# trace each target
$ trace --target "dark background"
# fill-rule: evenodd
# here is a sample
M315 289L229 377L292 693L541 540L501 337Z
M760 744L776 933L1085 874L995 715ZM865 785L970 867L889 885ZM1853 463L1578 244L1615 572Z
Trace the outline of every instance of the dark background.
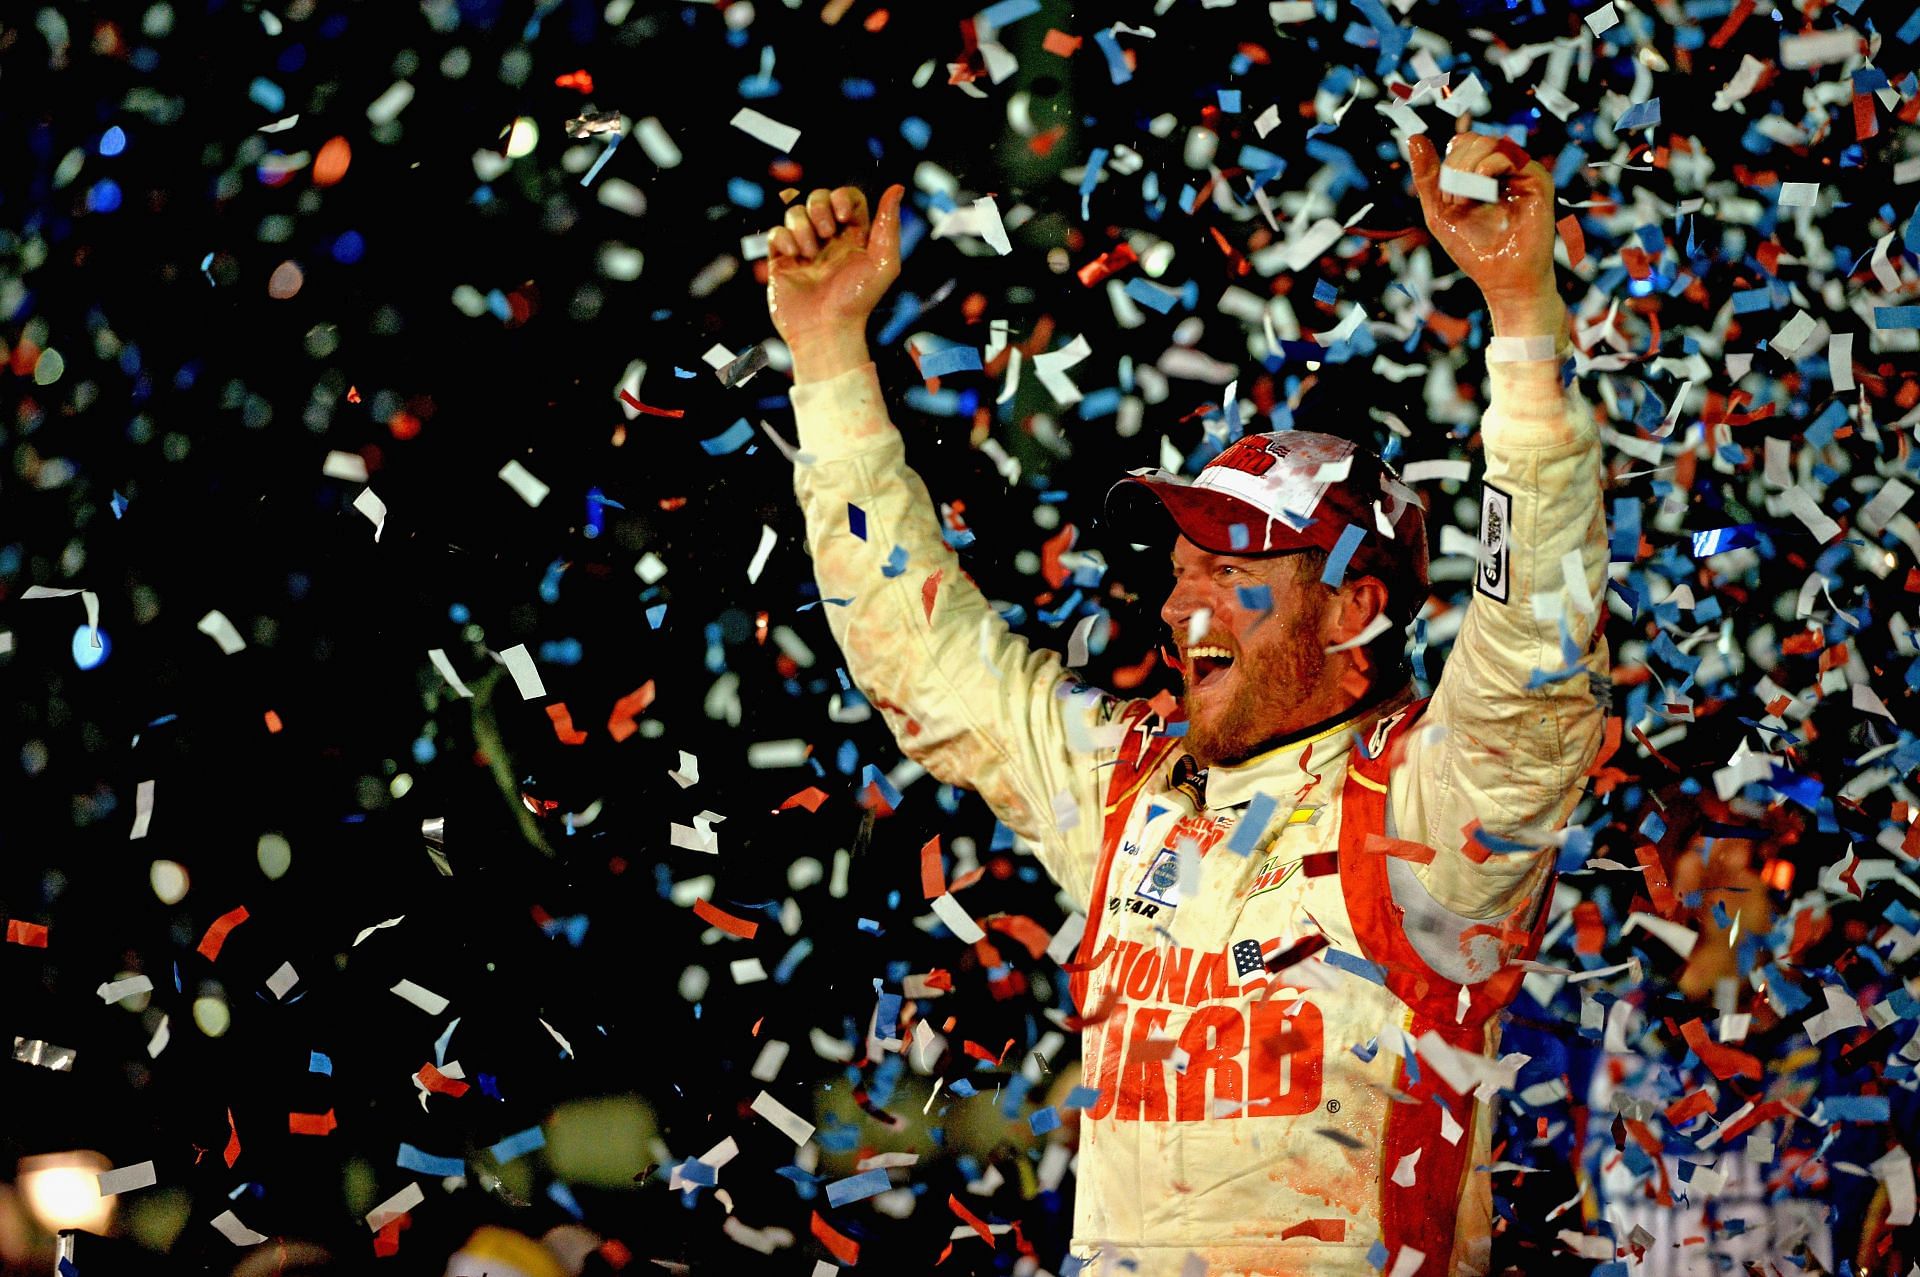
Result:
M250 1226L372 1263L361 1215L413 1178L429 1193L387 1268L434 1273L468 1232L496 1221L536 1234L571 1215L548 1186L567 1176L533 1154L531 1178L489 1189L483 1149L583 1096L638 1095L669 1156L632 1165L627 1187L571 1187L584 1223L697 1270L807 1272L809 1209L863 1241L862 1265L898 1272L931 1266L956 1220L949 1191L1030 1241L1056 1269L1072 1213L1068 1194L1035 1193L1025 1117L1003 1123L979 1098L903 1182L921 1194L904 1221L859 1205L831 1212L786 1141L745 1111L763 1038L794 1053L770 1092L803 1114L876 1077L817 1059L810 1030L852 1042L858 1059L877 979L954 971L955 993L926 1005L993 1049L1032 1046L1065 982L1013 943L999 945L1029 986L998 998L971 954L915 927L918 847L970 838L989 874L961 897L974 915L1033 916L1049 932L1064 914L1031 860L995 847L978 801L922 779L875 812L860 770L899 757L877 718L841 725L827 717L841 665L815 600L787 465L756 426L792 436L777 367L724 387L700 358L716 342L738 353L772 336L742 238L778 221L781 190L952 175L964 194L1030 206L1009 258L925 236L929 187L911 205L906 266L894 296L950 294L906 328L984 346L987 317L1009 319L1017 341L1086 333L1095 354L1071 374L1088 393L1121 383L1191 313L1204 351L1238 365L1243 399L1298 399L1297 424L1388 440L1368 408L1401 418L1393 458L1479 457L1469 428L1430 424L1421 377L1394 384L1372 370L1372 355L1260 367L1240 323L1213 307L1226 285L1287 292L1305 328L1332 329L1350 300L1384 320L1390 289L1424 240L1386 120L1358 102L1323 140L1343 148L1369 187L1344 191L1331 216L1368 215L1329 257L1298 275L1238 275L1209 228L1241 254L1268 237L1261 220L1177 208L1189 128L1219 128L1223 165L1242 140L1287 158L1269 193L1299 191L1322 164L1306 154L1315 85L1382 82L1365 10L1325 5L1319 19L1276 29L1261 6L1046 5L1002 34L1021 69L985 102L947 84L947 64L969 60L964 8L854 4L834 26L815 6L632 5L617 21L594 3L56 5L0 17L0 670L12 730L0 765L0 914L51 927L47 949L0 946L0 1006L11 1034L78 1049L72 1073L5 1064L0 1156L95 1148L118 1166L151 1158L184 1225L129 1228L134 1245L163 1246L183 1271L227 1270L239 1254L205 1222L231 1205ZM1701 717L1656 761L1629 736L1612 764L1625 771L1577 820L1631 865L1649 786L1710 786L1765 709L1754 685L1766 665L1781 688L1815 685L1823 651L1847 642L1898 721L1911 723L1914 665L1887 626L1913 607L1913 553L1887 535L1889 572L1834 554L1822 643L1782 656L1793 599L1820 552L1793 517L1757 504L1762 436L1790 439L1831 484L1826 509L1846 514L1850 477L1912 471L1911 407L1920 382L1843 304L1876 286L1863 263L1878 236L1905 225L1890 166L1912 149L1912 128L1878 107L1878 136L1858 141L1849 100L1807 114L1801 93L1841 69L1782 73L1730 113L1711 99L1747 54L1775 60L1798 16L1757 12L1723 42L1714 6L1636 16L1601 42L1565 124L1532 100L1538 67L1510 84L1488 50L1576 36L1579 18L1549 4L1421 4L1397 19L1449 43L1454 76L1478 69L1494 100L1483 125L1520 125L1532 154L1626 158L1609 133L1640 59L1668 64L1655 142L1710 166L1716 202L1690 218L1672 170L1570 167L1563 201L1647 202L1580 211L1594 263L1561 279L1585 315L1620 301L1635 353L1759 352L1742 389L1776 413L1735 429L1726 473L1702 450L1678 530L1656 530L1652 511L1674 477L1609 450L1614 497L1645 506L1645 541L1610 629L1618 672L1614 711L1654 733L1651 669L1671 687L1686 673L1647 651L1704 623L1645 606L1651 581L1690 581L1749 659L1692 693ZM967 569L1036 642L1065 645L1036 612L1062 602L1021 571L1053 530L1032 512L1053 505L1113 570L1079 609L1105 606L1116 623L1089 677L1138 668L1158 639L1163 580L1099 522L1113 477L1160 459L1163 438L1186 454L1206 446L1221 388L1176 379L1135 437L1040 391L1029 370L992 434L1024 465L1011 489L968 439L996 381L946 380L963 402L938 412L904 401L917 380L903 341L874 342L897 416L939 501L965 503ZM1854 707L1843 687L1780 760L1801 782L1748 786L1747 809L1797 812L1801 836L1780 852L1833 926L1792 976L1883 998L1892 978L1865 957L1899 888L1819 899L1818 870L1874 844L1910 790L1883 788L1857 803L1836 800L1872 747L1913 771L1916 738ZM1544 1135L1520 1112L1500 1156L1543 1172L1497 1175L1503 1262L1543 1263L1589 1129L1579 1110L1595 1044L1577 1033L1578 1005L1522 1003L1538 1056L1523 1082L1566 1074L1574 1105ZM1195 283L1199 303L1127 331L1072 271L1132 233L1164 237L1178 251L1162 283ZM1678 1020L1662 1020L1679 961L1644 935L1620 938L1637 874L1569 878L1609 924L1605 954L1542 956L1572 966L1641 952L1648 976L1605 986L1647 1007L1649 1059L1679 1062ZM1853 332L1871 427L1809 443L1831 393L1813 349L1798 368L1759 346L1800 307ZM721 1173L736 1215L798 1234L763 1260L724 1235L712 1192L681 1198L652 1163L695 1157L732 1135L742 1155ZM685 157L660 169L630 135L589 188L563 124L588 109L659 118ZM1480 358L1433 329L1378 350L1404 365L1438 360L1469 406L1482 403ZM1165 197L1109 170L1085 222L1063 173L1096 146L1135 148ZM458 1014L449 1056L493 1080L421 1112L409 1077ZM1871 1094L1901 1078L1878 1063L1899 1039L1771 1082ZM1616 430L1648 424L1678 380L1644 363L1610 374ZM710 947L669 884L712 874L715 901L761 933ZM1729 577L1691 559L1687 533L1757 524L1762 557ZM79 599L23 600L29 585L97 590L109 653L95 669L76 664ZM393 1164L398 1142L471 1158L469 1186L451 1194ZM350 506L363 485L321 474L331 450L359 453L389 511L383 536ZM1092 40L1096 21L1147 26L1129 83L1114 85ZM1821 182L1828 193L1808 241L1774 208L1778 179ZM791 161L727 124L743 103L803 129ZM539 658L545 701L523 702L489 655L523 642ZM904 1146L870 1119L836 1136L817 1173L849 1174L857 1148ZM708 809L727 817L713 858L669 846L669 824ZM342 180L318 188L308 165L262 169L336 137L352 147ZM1471 532L1477 487L1431 484L1435 546L1452 521ZM531 119L538 145L490 182L475 173L517 117ZM156 991L144 1014L102 1005L93 990L124 972L146 972ZM781 980L736 986L726 962L811 946ZM646 731L616 743L605 725L612 701L651 681ZM1733 384L1717 355L1681 421L1724 418ZM789 883L789 866L851 852L850 891ZM625 414L614 389L630 360L645 360L640 398L683 419ZM213 919L242 904L249 916L214 963L194 951ZM1007 123L1010 96L1060 135L1046 157ZM532 510L495 475L517 458L553 490ZM755 769L746 745L797 738L806 766ZM398 78L416 87L393 126L374 127L365 108ZM1636 286L1614 255L1651 227L1653 279ZM947 1267L1005 1270L1018 1253L959 1242ZM192 888L176 906L149 885L156 858L183 865ZM1861 1230L1858 1178L1834 1190L1845 1253ZM617 240L645 253L632 281L602 274L601 247ZM408 977L452 1000L429 1018L386 991ZM1782 286L1780 305L1756 316L1723 309L1737 290ZM282 1113L334 1110L328 1138L283 1134ZM154 779L155 813L145 841L129 842L135 786ZM1818 136L1777 146L1748 127L1768 111ZM1889 31L1876 63L1900 87L1916 53ZM210 608L248 639L232 657L194 625ZM269 880L254 855L276 831L293 845L285 877ZM616 178L644 193L641 216L600 203L595 189ZM457 699L426 660L442 647L480 700ZM462 313L456 287L497 293L509 318ZM711 457L699 441L755 423L755 443ZM1893 1137L1873 1125L1848 1129L1861 1165ZM763 526L780 542L756 584L744 573ZM715 681L737 682L737 725L709 711ZM963 1186L990 1157L1007 1185L990 1199ZM222 999L223 1036L195 1027L196 997ZM291 299L268 296L274 270L297 262L304 283ZM557 740L545 706L564 701L584 744ZM1437 290L1437 311L1471 318L1470 286ZM435 867L421 822L442 818L449 876ZM1042 50L1049 27L1087 38L1072 58ZM761 629L787 627L814 659L803 667ZM277 1002L263 987L284 960L303 977ZM770 49L778 91L742 96ZM807 786L827 793L819 810L774 811ZM686 750L701 780L683 791L665 777ZM716 261L736 272L702 297L689 290ZM633 573L647 551L669 568L655 589ZM1785 930L1742 959L1750 968L1790 946ZM1436 582L1437 612L1465 602L1458 580ZM1033 436L1035 414L1054 418L1070 447ZM1251 120L1270 101L1282 125L1263 142ZM156 1060L144 1045L166 1013L172 1042ZM1128 677L1142 695L1171 684L1162 669ZM258 78L285 93L269 110L249 97ZM682 996L682 974L709 968L702 996ZM1217 89L1239 88L1239 116L1221 115ZM1315 282L1336 286L1340 308L1312 301Z

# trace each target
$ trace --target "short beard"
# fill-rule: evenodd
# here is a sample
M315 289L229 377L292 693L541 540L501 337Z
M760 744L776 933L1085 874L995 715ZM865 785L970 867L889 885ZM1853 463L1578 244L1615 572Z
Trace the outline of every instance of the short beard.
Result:
M1193 718L1187 694L1183 689L1182 704L1188 715L1187 753L1203 766L1234 765L1254 757L1307 723L1295 724L1276 720L1283 705L1298 704L1321 685L1328 659L1316 640L1324 608L1324 598L1297 611L1284 621L1271 615L1264 624L1286 624L1288 640L1276 651L1256 661L1244 649L1233 673L1243 681L1238 693L1217 718L1204 724Z

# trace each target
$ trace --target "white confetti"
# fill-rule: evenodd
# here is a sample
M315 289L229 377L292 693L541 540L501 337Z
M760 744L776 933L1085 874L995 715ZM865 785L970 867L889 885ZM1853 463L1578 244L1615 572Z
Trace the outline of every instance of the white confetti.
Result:
M790 154L801 135L800 130L776 120L752 108L740 108L730 120L731 125L778 151Z
M944 893L932 901L932 910L949 929L965 944L973 944L985 938L985 932L950 893Z
M514 459L507 462L498 473L498 477L504 481L531 507L539 507L551 491L547 485L529 472L518 460Z
M1795 36L1782 36L1780 43L1781 64L1788 69L1801 69L1847 60L1859 51L1861 41L1857 32L1850 28L1843 27L1834 31Z
M1494 177L1467 171L1463 169L1447 166L1440 170L1439 189L1444 193L1471 200L1488 203L1497 202L1499 198L1499 184Z
M805 1144L812 1136L816 1128L763 1090L752 1103L751 1109L771 1123L797 1145Z
M298 981L299 977L291 962L285 962L266 980L266 986L276 999L283 999Z
M457 674L443 649L428 649L430 661L460 697L470 698L474 695Z
M328 451L323 463L323 476L362 483L368 481L368 472L365 459L358 454L336 450Z
M778 541L777 533L771 526L763 525L761 537L755 553L747 568L747 578L750 583L756 583Z
M1807 1018L1806 1025L1809 1040L1817 1044L1834 1033L1864 1025L1865 1021L1853 996L1844 988L1826 983L1822 988L1827 1009Z
M1916 1211L1916 1193L1914 1173L1910 1154L1903 1147L1896 1147L1869 1165L1873 1175L1885 1185L1888 1198L1888 1211L1886 1222L1890 1227L1904 1227L1914 1222Z
M1786 489L1781 498L1783 505L1802 522L1818 541L1823 544L1841 533L1841 527L1822 512L1813 497L1803 487L1797 486Z
M149 779L139 782L136 793L136 809L129 840L141 839L147 836L154 807L156 780Z
M366 1223L371 1231L377 1232L388 1223L406 1214L424 1202L424 1194L417 1183L409 1183L406 1187L397 1192L373 1209L366 1217Z
M534 700L546 696L546 690L530 653L523 643L504 650L498 654L508 670L524 700Z
M1000 213L992 197L981 197L973 201L976 231L999 255L1010 255L1013 250Z
M97 1175L100 1196L107 1197L155 1185L157 1181L155 1164L151 1160L123 1167L115 1168Z
M377 544L382 534L388 510L381 498L369 487L363 490L353 501L353 508L369 519L374 525L374 539Z
M372 925L361 930L357 935L351 947L357 947L376 932L383 929L388 929L396 926L404 920L405 914Z
M266 1236L247 1227L232 1210L227 1210L210 1220L211 1225L236 1246L247 1246L259 1244L268 1240Z
M204 615L196 625L197 629L214 640L224 654L232 655L246 648L246 643L226 616L215 608Z
M447 999L407 979L402 978L392 987L391 992L431 1015L437 1016L446 1010L449 1004Z
M151 979L144 975L137 975L126 979L102 984L95 991L105 1004L113 1004L141 993L150 993L153 988Z

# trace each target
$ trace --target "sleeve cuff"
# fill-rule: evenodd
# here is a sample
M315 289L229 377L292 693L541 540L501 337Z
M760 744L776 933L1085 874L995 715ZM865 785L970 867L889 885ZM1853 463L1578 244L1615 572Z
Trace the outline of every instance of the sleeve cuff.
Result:
M795 385L789 395L795 414L800 449L818 460L832 460L861 453L895 431L888 416L875 365L870 362L826 380Z
M1554 359L1488 364L1489 406L1482 427L1484 441L1495 446L1522 447L1551 447L1569 443L1593 433L1586 414L1575 407L1579 402L1561 383L1561 360Z

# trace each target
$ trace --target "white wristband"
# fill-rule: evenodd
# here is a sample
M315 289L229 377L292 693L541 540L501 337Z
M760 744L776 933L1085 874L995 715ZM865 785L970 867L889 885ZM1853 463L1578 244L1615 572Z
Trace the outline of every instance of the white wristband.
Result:
M1541 361L1555 358L1557 339L1549 334L1525 337L1495 336L1490 339L1486 348L1486 360L1490 363L1512 363Z

